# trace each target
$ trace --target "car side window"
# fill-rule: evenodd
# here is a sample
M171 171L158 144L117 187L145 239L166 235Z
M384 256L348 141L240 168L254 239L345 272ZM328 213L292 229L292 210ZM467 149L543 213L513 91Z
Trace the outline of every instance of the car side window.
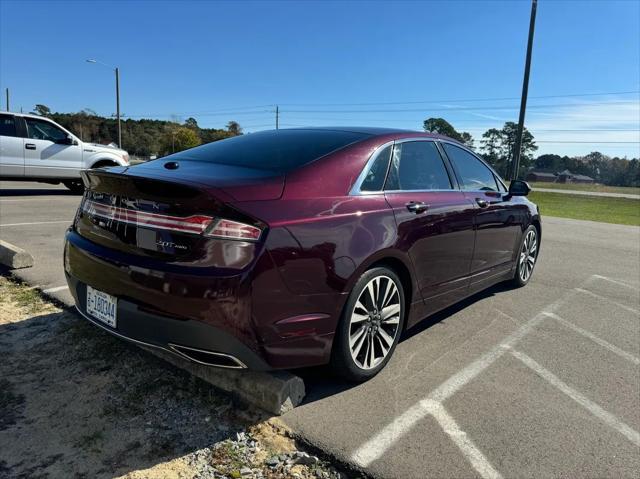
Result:
M391 146L387 146L378 154L368 171L366 176L362 183L360 190L364 192L372 192L381 191L383 188L392 148Z
M397 144L394 148L389 176L385 189L390 190L448 190L453 188L442 158L434 142L430 141L412 141Z
M33 139L46 140L54 142L67 138L67 134L65 132L49 122L32 118L25 118L28 132L27 137Z
M15 137L17 136L15 117L11 115L0 115L0 136Z
M443 143L443 147L447 155L454 165L460 177L461 183L461 189L468 191L498 191L497 183L492 171L488 168L477 158L463 149L448 143Z

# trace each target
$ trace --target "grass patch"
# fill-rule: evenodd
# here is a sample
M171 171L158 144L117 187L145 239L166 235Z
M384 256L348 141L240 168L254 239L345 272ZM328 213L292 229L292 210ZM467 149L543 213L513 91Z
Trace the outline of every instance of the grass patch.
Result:
M15 282L5 277L0 277L0 303L11 306L16 309L21 313L31 314L55 310L52 305L42 298L39 292L35 288L31 288L27 285L19 282Z
M563 183L541 182L531 182L530 185L535 189L536 187L543 188L563 190L571 190L591 192L619 193L640 195L640 187L609 186L600 184L585 184Z
M529 199L539 205L542 216L551 216L594 221L617 224L640 226L640 200L633 199L587 196L577 196L560 193L540 192L533 191L528 195Z

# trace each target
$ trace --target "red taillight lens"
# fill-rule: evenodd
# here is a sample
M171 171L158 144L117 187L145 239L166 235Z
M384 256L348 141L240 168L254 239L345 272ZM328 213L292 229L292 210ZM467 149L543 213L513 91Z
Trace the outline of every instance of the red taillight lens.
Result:
M208 228L206 232L204 233L206 236L219 238L255 241L259 239L262 232L260 228L250 225L226 219L218 219L212 227Z
M184 233L198 234L203 233L214 220L211 216L195 215L187 217L180 217L151 213L98 203L90 200L83 202L81 207L83 211L92 216L96 217L109 221L116 221L135 225L141 227L146 227L158 229L162 229Z
M200 234L209 237L250 241L258 241L263 230L257 227L247 224L230 220L202 215L194 215L186 217L181 217L141 211L96 202L85 198L79 210L93 217L108 221L115 221L153 229L161 229L183 233Z

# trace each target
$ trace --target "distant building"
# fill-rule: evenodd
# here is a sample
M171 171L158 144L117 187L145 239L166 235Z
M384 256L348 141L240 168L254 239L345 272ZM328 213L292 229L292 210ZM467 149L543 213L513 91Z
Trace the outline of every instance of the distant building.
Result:
M557 175L557 181L560 183L577 183L590 184L596 181L592 178L585 175L575 174L571 173L568 169L561 172Z
M546 172L538 171L531 171L527 173L525 180L531 182L557 182L557 177L555 173Z

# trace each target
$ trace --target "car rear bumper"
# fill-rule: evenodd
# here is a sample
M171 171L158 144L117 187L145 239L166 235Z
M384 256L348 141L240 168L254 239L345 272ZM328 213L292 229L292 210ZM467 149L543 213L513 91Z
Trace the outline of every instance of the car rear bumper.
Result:
M199 321L169 318L143 310L136 304L119 298L117 308L117 327L113 328L90 316L86 309L86 285L67 273L67 282L76 303L76 308L83 317L95 325L118 337L143 345L162 349L192 361L205 365L237 369L249 368L255 370L266 370L271 369L263 359L236 338L224 331Z
M86 319L110 333L131 341L166 350L196 362L213 366L259 370L286 369L326 364L330 357L337 313L341 306L342 295L321 295L301 296L292 294L280 284L278 271L263 263L257 269L234 274L227 270L179 265L113 250L91 242L71 229L67 232L64 253L64 268L68 284L78 310ZM87 285L117 298L117 323L114 329L89 315L86 308Z

